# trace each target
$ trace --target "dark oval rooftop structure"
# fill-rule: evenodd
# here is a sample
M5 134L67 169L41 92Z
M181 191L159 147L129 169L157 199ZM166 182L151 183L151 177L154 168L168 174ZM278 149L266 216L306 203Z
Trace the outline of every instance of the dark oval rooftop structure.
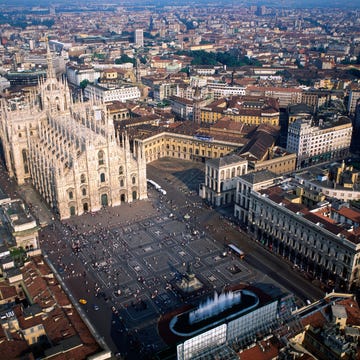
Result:
M184 337L194 336L230 320L245 314L257 307L259 303L259 298L254 292L247 290L238 290L234 292L230 291L230 292L219 294L215 293L214 298L210 299L203 303L196 309L189 310L174 316L171 320L169 326L171 331L176 335Z

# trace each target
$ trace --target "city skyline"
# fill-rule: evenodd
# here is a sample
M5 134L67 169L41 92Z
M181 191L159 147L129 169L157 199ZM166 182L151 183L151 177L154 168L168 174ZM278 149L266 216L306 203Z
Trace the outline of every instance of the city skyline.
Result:
M112 1L105 3L77 1L0 1L0 280L0 353L17 358L114 358L125 360L220 358L230 360L287 358L295 351L316 358L360 358L359 334L360 264L360 20L358 1L348 4L335 1L206 1Z
M175 4L171 1L163 0L154 1L142 0L131 1L113 0L100 5L95 2L89 2L85 3L81 1L74 2L69 0L55 1L47 2L49 1L36 0L38 1L28 0L24 1L20 0L9 0L11 1L0 0L0 6L5 5L9 6L39 8L39 7L48 8L49 6L53 6L61 8L62 5L76 7L94 7L110 8L114 6L123 6L131 8L133 6L143 6L158 7L167 6L176 7L190 5L194 5L194 3L187 0L183 0ZM253 5L258 6L268 6L274 8L285 8L289 9L294 8L317 8L322 7L327 8L356 8L360 7L360 1L356 0L349 2L345 2L338 0L318 0L315 2L311 0L305 0L297 1L293 0L289 1L259 0L249 0L247 1L241 1L236 3L236 6L240 7L244 7ZM219 2L208 0L200 0L195 5L200 4L210 6L214 5L219 6ZM233 0L223 0L222 4L235 6Z

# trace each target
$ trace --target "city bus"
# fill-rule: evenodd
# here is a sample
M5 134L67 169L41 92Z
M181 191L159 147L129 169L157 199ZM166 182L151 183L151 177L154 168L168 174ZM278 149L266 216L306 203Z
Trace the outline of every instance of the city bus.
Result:
M157 191L164 195L168 194L167 193L166 190L163 189L159 184L152 180L148 179L147 178L147 183L154 187Z
M228 244L228 248L229 246L230 251L234 253L240 257L240 259L243 259L245 255L245 253L240 249L236 246L232 244Z
M147 178L147 183L151 185L157 190L161 189L161 186L159 184L152 180L148 179Z

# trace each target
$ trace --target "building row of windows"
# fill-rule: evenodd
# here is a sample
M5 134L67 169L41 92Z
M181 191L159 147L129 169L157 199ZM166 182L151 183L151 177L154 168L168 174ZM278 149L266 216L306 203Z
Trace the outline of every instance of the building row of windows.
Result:
M106 177L105 173L100 173L100 182L102 183L106 182ZM68 192L68 196L70 200L74 198L74 195L73 190L69 189ZM81 191L82 196L86 196L87 195L87 191L85 187L83 187L82 186ZM131 181L132 185L136 185L136 176L132 176ZM120 179L120 187L124 187L124 179ZM85 179L82 173L81 177L83 178L80 180L84 180L85 183Z
M341 258L341 260L348 264L350 263L350 253L344 249L344 253L338 254L339 246L329 242L329 238L326 242L323 236L317 233L313 233L305 230L303 226L297 223L290 223L284 218L272 214L259 212L259 216L263 217L258 219L257 224L260 228L272 233L280 239L285 241L287 244L300 249L302 245L310 247L319 251L327 253L327 255ZM275 227L277 226L281 227L278 229Z
M100 195L100 202L102 206L108 206L109 204L109 200L108 195L105 193ZM77 211L76 212L76 207L73 203L73 202L69 204L69 210L70 216L72 216L76 215ZM84 212L88 212L90 209L89 203L85 202L82 206ZM133 190L131 194L132 198L132 200L136 200L138 195L137 191ZM124 193L120 195L120 200L121 202L125 202L127 201L126 196Z
M85 174L81 174L80 177L80 182L81 184L85 184L86 182L86 176ZM120 165L122 166L119 166L119 175L124 175L124 166ZM100 175L100 180L101 182L105 182L105 175L106 174L102 173Z
M220 171L220 180L229 179L233 178L236 176L240 176L246 174L247 168L246 166L239 166L235 167L229 168L228 169ZM206 172L207 176L209 176L212 178L217 178L218 176L218 170L213 168L214 167L207 166Z

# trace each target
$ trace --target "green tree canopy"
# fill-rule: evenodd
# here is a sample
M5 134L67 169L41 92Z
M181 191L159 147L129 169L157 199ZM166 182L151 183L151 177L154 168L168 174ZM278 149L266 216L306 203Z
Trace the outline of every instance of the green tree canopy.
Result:
M240 55L229 52L207 52L203 50L199 50L197 51L179 51L178 54L181 55L186 55L193 58L191 65L225 65L231 67L238 67L246 65L252 65L261 66L261 63L255 59L248 58L247 56Z
M89 80L85 79L80 82L80 87L81 89L85 89L88 84L89 84Z
M117 64L132 63L135 67L136 63L136 59L134 58L132 58L125 54L122 54L120 57L120 58L115 59L115 64Z

